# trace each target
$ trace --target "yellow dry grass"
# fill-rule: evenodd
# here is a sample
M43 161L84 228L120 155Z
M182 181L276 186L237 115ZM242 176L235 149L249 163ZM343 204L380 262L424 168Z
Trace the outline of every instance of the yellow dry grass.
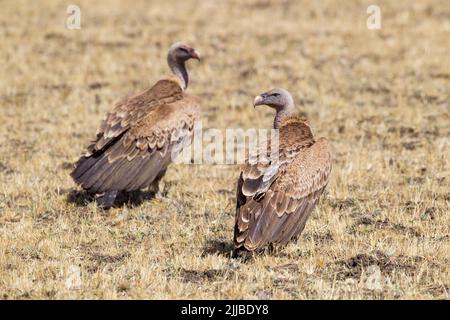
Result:
M65 29L66 6L74 1L4 1L0 1L0 298L135 298L158 299L174 298L373 299L449 299L449 245L450 33L450 8L447 1L376 1L382 11L382 29L377 31L366 29L366 8L373 1L127 1L76 1L82 12L81 30ZM331 139L334 153L334 167L328 190L298 241L275 253L262 255L246 263L230 259L229 252L232 237L237 166L171 165L164 180L169 203L151 199L104 211L96 207L74 184L69 175L72 164L94 134L101 118L116 99L150 85L167 72L165 57L167 46L179 39L193 44L204 56L202 63L190 63L192 81L188 91L203 98L203 127L226 128L268 128L274 115L268 108L252 109L252 97L275 86L286 87L293 93L299 112L306 112L317 135Z

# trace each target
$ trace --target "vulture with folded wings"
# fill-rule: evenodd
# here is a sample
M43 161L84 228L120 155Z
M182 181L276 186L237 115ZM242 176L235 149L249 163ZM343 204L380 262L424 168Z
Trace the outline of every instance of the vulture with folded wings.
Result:
M331 170L331 157L328 141L324 138L314 139L310 126L306 119L298 116L293 116L294 104L292 97L289 92L283 89L277 88L257 96L254 101L254 106L266 105L276 109L274 128L279 129L277 142L272 140L268 149L260 152L255 160L249 159L243 167L238 180L237 189L237 200L234 235L235 255L238 255L241 251L256 252L268 245L282 246L300 235L304 228L307 220L313 209L316 205L328 182Z
M179 151L192 140L194 123L200 116L199 98L185 94L189 79L186 67L186 61L192 58L199 60L199 53L191 47L183 43L175 43L169 48L167 59L168 64L173 74L162 78L152 87L139 94L123 100L115 105L111 112L106 115L97 132L96 138L77 162L71 175L75 182L90 193L99 195L97 201L100 206L107 208L112 206L118 191L132 191L151 187L159 195L158 183L163 176L174 155L174 149Z

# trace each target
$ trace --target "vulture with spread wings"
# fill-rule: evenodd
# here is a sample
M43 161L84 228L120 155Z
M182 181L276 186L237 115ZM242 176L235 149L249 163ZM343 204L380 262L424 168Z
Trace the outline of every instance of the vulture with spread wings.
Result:
M118 191L132 191L152 187L159 197L158 184L172 160L175 150L181 151L182 147L190 143L193 133L194 122L201 116L198 97L189 96L184 92L188 85L189 79L185 63L191 58L199 60L199 53L188 45L181 43L174 43L168 51L167 61L173 75L162 78L152 87L141 93L126 99L116 104L112 111L108 113L98 129L96 138L77 162L71 175L75 182L90 193L100 195L97 200L98 204L108 209L112 206Z
M272 141L268 150L259 154L255 161L247 160L238 179L237 192L237 200L234 235L235 255L242 251L255 252L270 244L283 246L292 239L298 237L303 230L309 216L316 205L328 182L331 170L331 157L328 142L325 138L314 139L310 126L305 118L292 115L294 107L292 96L286 90L278 88L255 97L254 105L268 105L276 110L274 128L278 130L278 142ZM279 152L272 152L277 148Z

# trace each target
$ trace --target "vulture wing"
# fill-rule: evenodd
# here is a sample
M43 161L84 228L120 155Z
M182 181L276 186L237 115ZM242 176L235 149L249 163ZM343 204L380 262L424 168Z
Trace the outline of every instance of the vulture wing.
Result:
M113 190L131 191L146 188L156 179L163 175L167 167L171 163L174 153L190 142L192 138L194 123L200 116L199 99L184 94L177 80L169 78L161 80L150 89L138 95L119 103L112 112L107 115L98 132L96 141L92 143L85 155L81 157L72 173L74 180L91 193L100 193Z
M136 95L125 99L117 103L112 111L106 115L97 132L97 140L89 147L85 156L88 156L94 152L101 150L116 138L135 125L139 123L146 114L151 110L161 105L171 103L183 99L183 91L177 78L172 75L160 80L152 87Z
M308 125L300 121L292 121L280 129L280 141L279 160L276 165L270 162L251 165L247 164L243 169L238 181L237 194L237 203L234 241L237 248L243 247L250 251L257 250L271 243L279 245L284 245L303 231L306 221L326 186L331 172L331 158L328 143L324 137L314 142Z

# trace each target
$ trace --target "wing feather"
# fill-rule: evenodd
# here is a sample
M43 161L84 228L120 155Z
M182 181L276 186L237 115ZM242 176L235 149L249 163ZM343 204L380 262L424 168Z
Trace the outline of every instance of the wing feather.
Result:
M299 141L297 135L291 134L291 141L281 141L280 152L280 160L275 167L270 161L264 165L247 163L242 170L237 188L237 197L236 220L234 241L237 248L244 248L250 251L258 250L271 243L278 245L284 245L302 232L309 216L316 205L328 182L331 170L331 156L327 140L323 138L307 143L300 142L300 146L294 144ZM268 178L265 182L264 175L268 172ZM289 136L284 139L289 140Z
M160 177L171 162L172 148L184 146L192 139L194 123L200 116L199 102L197 98L183 94L179 84L169 79L159 80L155 86L139 95L132 97L117 105L101 124L96 141L88 147L88 151L78 161L72 175L75 181L88 191L94 193L116 190L130 191L148 187L156 177Z

